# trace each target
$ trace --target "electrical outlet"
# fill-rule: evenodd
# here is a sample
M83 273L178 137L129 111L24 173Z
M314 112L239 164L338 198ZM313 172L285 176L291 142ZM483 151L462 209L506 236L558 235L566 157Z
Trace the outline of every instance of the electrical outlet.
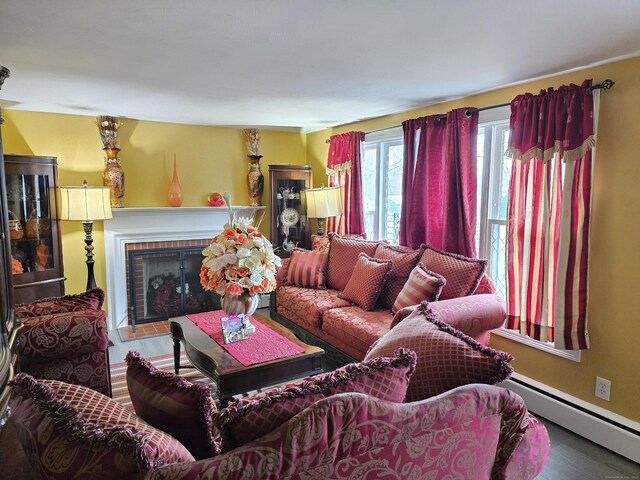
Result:
M600 377L596 377L596 383L595 396L602 399L609 401L610 399L611 381Z

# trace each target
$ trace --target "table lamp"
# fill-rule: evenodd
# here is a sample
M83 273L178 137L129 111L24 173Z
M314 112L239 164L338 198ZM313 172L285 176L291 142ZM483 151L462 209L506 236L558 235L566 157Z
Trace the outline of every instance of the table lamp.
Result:
M60 187L61 211L60 220L82 221L85 234L85 247L87 260L86 261L88 272L87 289L96 288L96 284L94 276L93 244L92 229L93 221L109 219L113 217L110 205L110 192L109 187L88 186L85 179L82 186L72 186Z
M340 215L342 211L341 193L340 192L341 187L323 187L314 189L305 189L307 208L307 217L312 218L317 218L318 226L317 235L324 236L325 219L329 217L334 217Z

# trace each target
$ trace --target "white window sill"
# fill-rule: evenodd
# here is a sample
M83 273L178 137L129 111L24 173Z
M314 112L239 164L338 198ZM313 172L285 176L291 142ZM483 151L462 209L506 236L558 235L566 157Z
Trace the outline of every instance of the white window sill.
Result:
M563 350L557 349L549 342L542 342L527 336L522 335L516 330L507 329L503 327L503 328L493 330L491 333L525 345L575 362L580 363L581 359L581 350Z

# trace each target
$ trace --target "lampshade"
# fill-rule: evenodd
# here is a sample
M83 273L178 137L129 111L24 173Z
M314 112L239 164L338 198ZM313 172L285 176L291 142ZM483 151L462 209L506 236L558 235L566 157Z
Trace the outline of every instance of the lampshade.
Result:
M109 187L88 186L85 180L83 186L75 186L59 187L60 193L61 207L60 220L66 220L87 221L102 220L112 218L112 213L110 203L110 192Z
M341 200L340 187L321 187L323 188L309 189L305 190L307 205L307 216L310 218L325 218L339 216L342 212L342 204Z

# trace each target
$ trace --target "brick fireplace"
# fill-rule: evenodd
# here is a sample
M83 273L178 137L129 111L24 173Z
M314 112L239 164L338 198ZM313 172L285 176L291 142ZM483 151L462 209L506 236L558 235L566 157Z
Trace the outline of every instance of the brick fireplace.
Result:
M104 233L107 283L106 288L109 326L111 330L131 324L129 316L132 306L128 283L130 276L128 260L130 252L143 249L152 250L186 247L200 247L207 244L209 240L223 229L224 224L228 222L228 213L226 207L192 207L170 208L131 208L113 209L113 218L104 222ZM265 207L234 206L233 210L236 216L254 217L259 216Z

